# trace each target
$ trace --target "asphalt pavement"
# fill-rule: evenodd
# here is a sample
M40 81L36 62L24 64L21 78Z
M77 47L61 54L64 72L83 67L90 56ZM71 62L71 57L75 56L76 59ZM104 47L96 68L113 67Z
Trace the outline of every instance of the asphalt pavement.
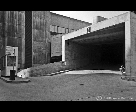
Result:
M32 77L28 78L32 81L28 83L16 83L18 84L11 83L7 83L2 80L0 80L0 101L104 101L115 101L135 101L136 97L136 82L130 81L122 80L120 75L119 74L111 73L86 73L88 74L82 73L74 73L75 72L74 70L73 74L71 72L63 73L58 75L52 76Z

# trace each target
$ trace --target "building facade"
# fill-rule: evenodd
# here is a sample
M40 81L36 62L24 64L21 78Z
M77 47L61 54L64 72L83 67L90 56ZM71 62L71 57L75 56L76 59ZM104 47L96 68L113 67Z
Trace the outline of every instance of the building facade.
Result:
M87 26L91 25L91 23L85 22L71 18L56 14L49 11L0 11L0 57L4 56L5 54L5 46L13 46L18 47L19 52L18 56L19 60L18 59L19 68L26 68L39 65L44 64L50 63L59 60L57 59L61 60L61 55L60 57L52 57L51 59L51 40L53 36L66 34L77 30Z
M133 12L129 11L125 13L105 20L96 24L93 24L87 27L83 28L79 30L62 36L62 61L65 61L67 66L74 68L78 68L82 66L83 64L89 66L89 69L94 69L115 70L119 70L119 69L122 64L125 68L126 75L129 76L134 77L135 80L136 78L136 14ZM88 63L89 65L86 64Z
M58 60L59 61L61 60L61 56L55 57L51 57L51 41L53 36L57 35L61 35L69 33L84 27L91 25L91 23L89 23L74 19L60 15L47 11L33 11L32 14L32 33L32 55L32 60L33 66L37 66L38 65L50 63Z
M25 62L24 57L24 50L25 50L23 46L24 46L25 42L24 44L25 36L25 11L0 11L0 33L1 31L0 36L0 58L3 59L1 58L5 55L6 47L7 46L18 47L19 52L18 54L19 60L18 58L19 63L19 67L23 67ZM1 66L3 62L3 61L2 59L1 62Z

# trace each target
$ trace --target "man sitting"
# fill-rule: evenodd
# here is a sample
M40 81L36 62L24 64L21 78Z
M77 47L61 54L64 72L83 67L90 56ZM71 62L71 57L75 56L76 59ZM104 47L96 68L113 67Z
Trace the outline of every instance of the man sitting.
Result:
M122 64L121 67L118 69L121 71L122 75L126 75L125 68L125 66L124 68Z

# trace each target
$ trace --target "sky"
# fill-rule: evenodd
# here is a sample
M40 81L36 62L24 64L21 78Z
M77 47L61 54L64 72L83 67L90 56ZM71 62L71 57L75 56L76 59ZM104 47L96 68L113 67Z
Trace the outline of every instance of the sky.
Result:
M95 18L97 16L101 16L107 18L111 18L118 15L122 14L126 12L129 12L127 11L51 11L51 12L62 15L73 18L84 21L88 22L93 23L93 18Z

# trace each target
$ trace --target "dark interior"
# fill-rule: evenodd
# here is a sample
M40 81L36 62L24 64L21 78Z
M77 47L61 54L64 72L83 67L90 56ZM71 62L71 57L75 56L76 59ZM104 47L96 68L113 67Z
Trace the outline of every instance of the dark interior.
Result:
M58 62L62 61L62 55L60 56L55 56L51 57L50 62L51 63Z
M77 52L78 54L78 48L81 53L81 49L83 49L81 54L85 56L82 56L82 59L87 59L86 64L87 65L79 69L83 69L100 70L116 70L118 71L122 64L125 68L125 25L125 24L123 23L113 26L88 34L69 40L73 42L85 47L83 48L85 49L78 47Z
M115 43L113 44L108 44L94 45L95 49L96 48L100 50L95 50L94 52L91 56L91 54L92 53L88 52L90 54L86 55L85 54L85 58L88 58L89 64L86 66L80 69L85 69L100 70L119 70L119 68L121 65L125 66L124 53L125 55L124 48L125 50L124 43ZM92 45L91 44L89 48L89 45L85 46L87 47L89 51L91 51L91 49ZM92 57L93 54L95 55ZM99 53L99 55L96 54Z

